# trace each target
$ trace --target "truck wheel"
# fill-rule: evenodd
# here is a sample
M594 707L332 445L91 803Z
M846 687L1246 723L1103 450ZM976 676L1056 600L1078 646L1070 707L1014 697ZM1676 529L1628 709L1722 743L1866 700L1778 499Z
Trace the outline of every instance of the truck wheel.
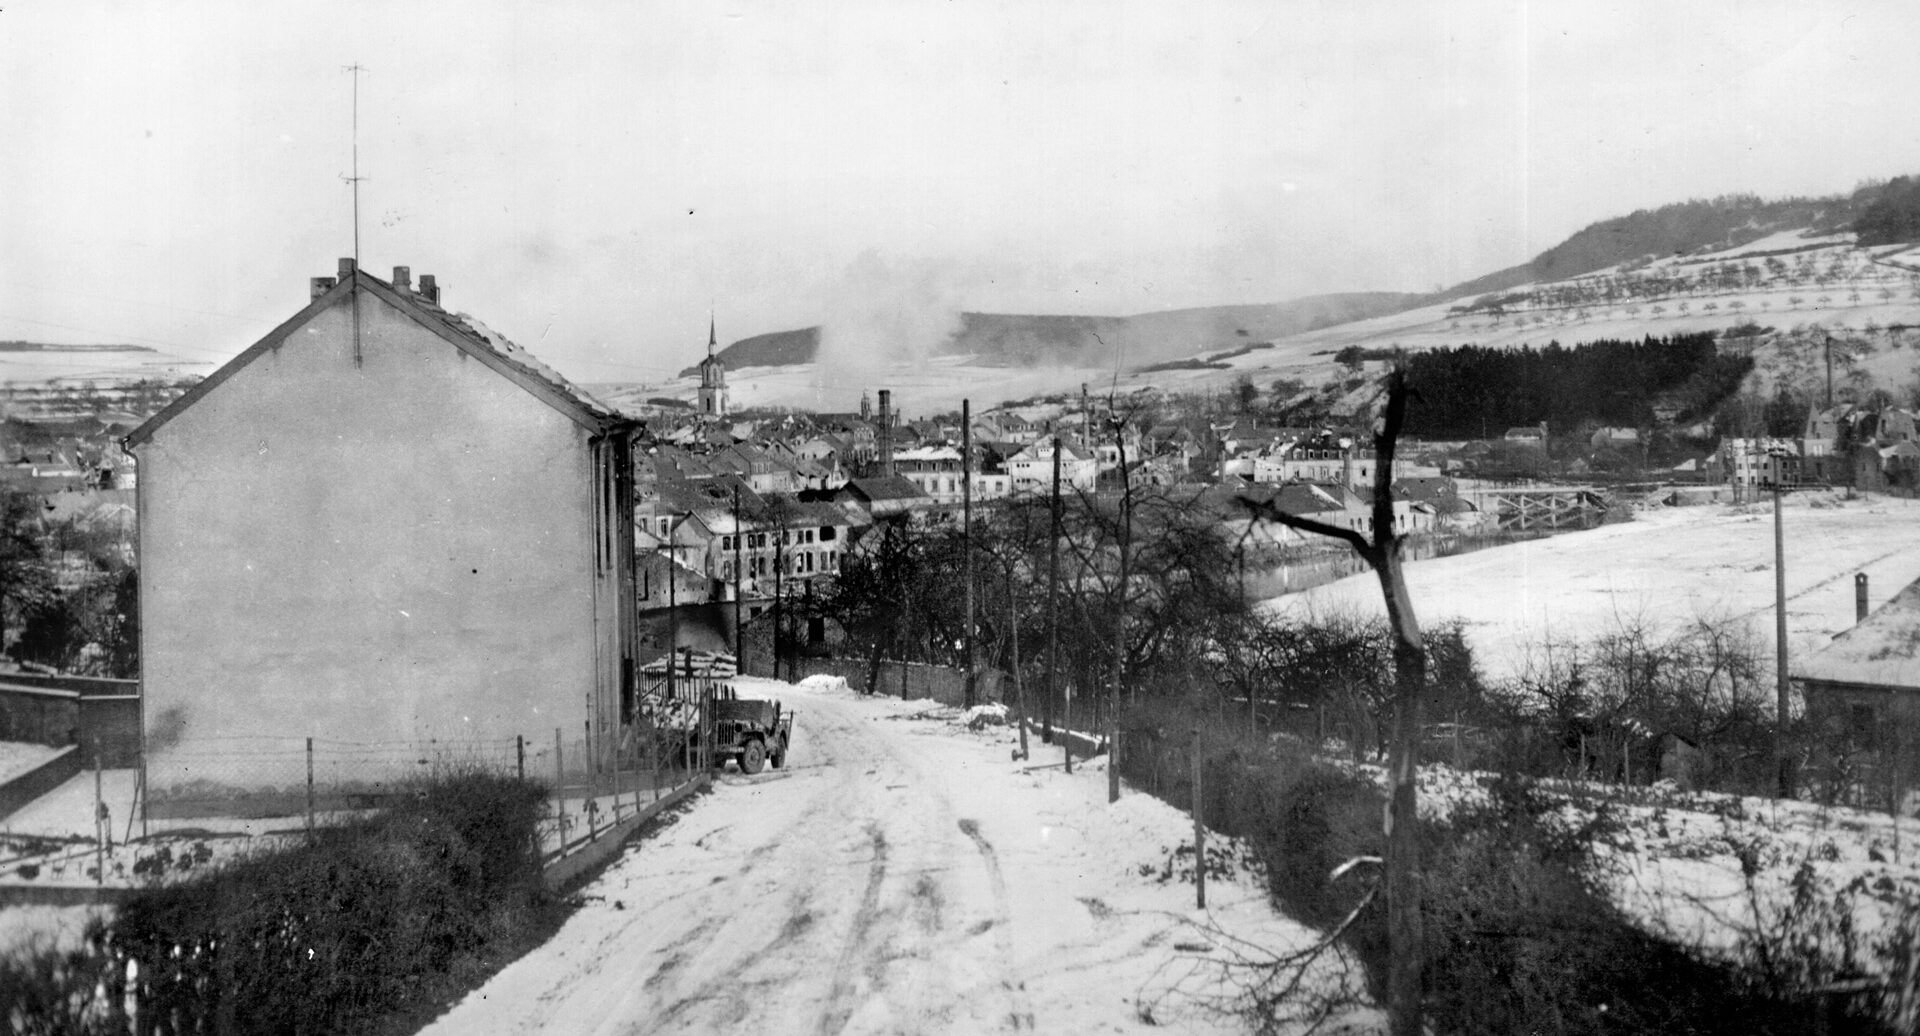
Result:
M751 775L759 773L763 767L766 757L764 742L756 739L747 742L743 749L739 758L739 767L744 774Z
M770 757L770 762L773 769L782 769L786 760L787 750L786 741L782 739L772 753Z

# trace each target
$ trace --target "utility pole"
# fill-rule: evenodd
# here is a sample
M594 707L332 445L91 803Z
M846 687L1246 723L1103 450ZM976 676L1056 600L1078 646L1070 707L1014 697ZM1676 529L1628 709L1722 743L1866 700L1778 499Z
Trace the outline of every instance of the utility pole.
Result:
M1109 740L1108 784L1109 802L1116 802L1120 794L1120 726L1118 721L1122 690L1126 675L1126 618L1130 571L1131 496L1124 444L1124 422L1112 409L1111 399L1109 421L1114 431L1123 492L1120 503L1118 594L1115 609L1112 685L1109 691L1110 705L1108 718Z
M964 622L963 631L966 673L965 678L964 703L968 709L976 705L975 642L974 631L974 575L972 562L971 509L971 420L970 399L962 399L962 481L963 525L962 532L964 587Z
M1780 456L1774 457L1774 521L1777 670L1776 756L1779 798L1792 798L1794 789L1789 738L1789 667L1784 566L1784 536L1782 520L1783 467Z
M735 484L732 491L732 512L734 528L733 542L734 564L734 605L736 672L745 674L744 629L742 614L743 565L742 554L742 544L744 532L740 517L739 486Z
M770 533L774 536L774 562L775 594L772 608L773 624L772 638L773 652L772 677L779 680L783 641L783 624L785 617L783 609L786 523L783 518Z
M1061 489L1062 439L1056 430L1053 438L1051 514L1051 531L1049 543L1048 625L1049 629L1047 707L1046 720L1048 736L1051 736L1052 707L1056 689L1058 662L1058 634L1057 601L1059 574L1059 544L1061 520ZM1066 709L1062 708L1062 740L1066 773L1072 773L1071 742Z
M1030 759L1030 747L1028 739L1028 716L1021 662L1017 586L1015 578L1015 562L1009 559L1007 567L1008 615L1011 656L1011 673L1014 684L1018 728L1019 756L1022 761Z
M676 591L677 561L672 540L668 540L669 553L668 583L669 599L669 630L667 658L668 663L666 691L666 699L676 701L677 635L677 595Z
M1825 404L1827 409L1831 409L1833 405L1833 392L1832 337L1827 335L1824 342L1825 351L1826 387Z

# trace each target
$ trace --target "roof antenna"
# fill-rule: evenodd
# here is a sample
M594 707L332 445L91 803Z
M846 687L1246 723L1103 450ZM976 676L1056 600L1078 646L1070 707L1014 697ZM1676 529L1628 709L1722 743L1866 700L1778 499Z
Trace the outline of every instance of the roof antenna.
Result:
M352 173L341 178L351 185L352 193L353 228L353 254L356 270L360 262L359 184L363 180L358 171L358 81L361 74L368 70L357 63L342 67L352 75Z
M367 71L364 66L355 63L342 68L352 76L352 174L341 178L350 184L352 195L353 247L353 281L350 290L353 312L353 361L356 368L362 367L361 321L358 300L358 273L360 266L360 223L359 188L363 179L358 173L358 81L361 74Z

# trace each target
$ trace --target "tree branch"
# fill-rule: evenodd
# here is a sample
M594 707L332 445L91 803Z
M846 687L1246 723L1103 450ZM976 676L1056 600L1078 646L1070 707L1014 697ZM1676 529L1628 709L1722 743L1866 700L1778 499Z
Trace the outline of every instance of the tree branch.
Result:
M1374 546L1356 531L1342 528L1282 511L1270 501L1255 500L1244 496L1236 496L1236 500L1246 507L1253 517L1266 519L1296 530L1343 541L1365 556Z

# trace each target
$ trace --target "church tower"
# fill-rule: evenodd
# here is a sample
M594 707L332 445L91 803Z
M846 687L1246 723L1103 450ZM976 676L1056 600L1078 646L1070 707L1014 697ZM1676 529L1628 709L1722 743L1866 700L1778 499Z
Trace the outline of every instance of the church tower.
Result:
M714 418L725 417L728 411L728 392L725 381L725 364L716 356L717 338L713 319L711 315L707 358L699 364L701 382L698 392L699 410L702 416Z

